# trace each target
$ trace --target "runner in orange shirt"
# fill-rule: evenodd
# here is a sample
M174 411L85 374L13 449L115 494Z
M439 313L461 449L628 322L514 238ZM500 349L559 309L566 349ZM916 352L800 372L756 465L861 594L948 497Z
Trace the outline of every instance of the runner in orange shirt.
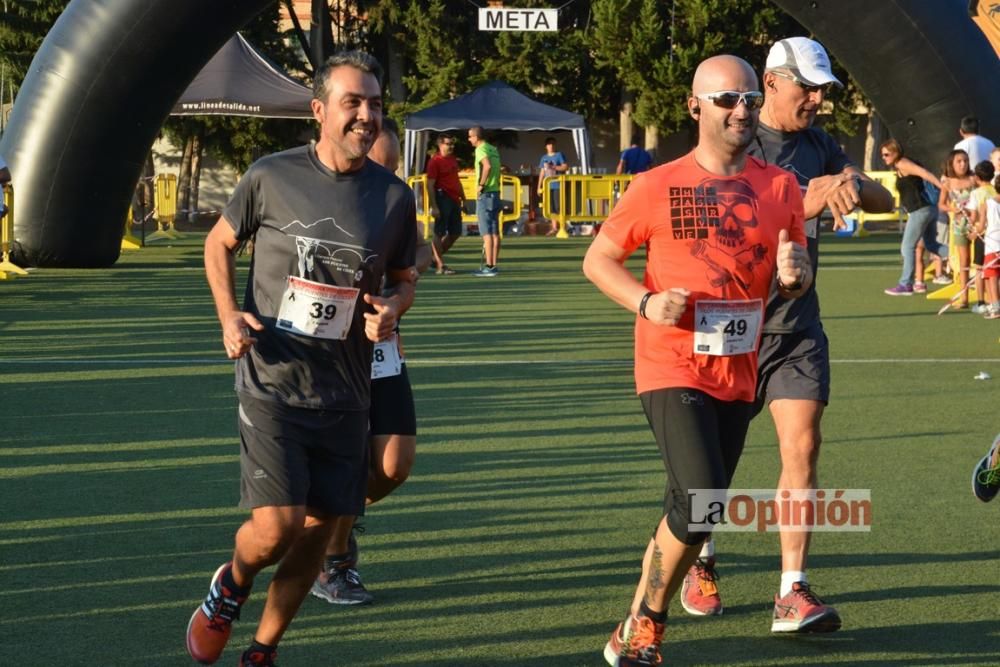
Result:
M699 145L686 156L645 173L632 182L585 256L584 272L609 298L638 314L635 327L635 373L637 390L667 469L668 481L663 518L658 524L643 561L643 575L627 619L619 625L604 649L608 663L620 667L657 665L668 605L711 530L711 524L692 526L688 490L709 489L724 497L737 466L752 412L757 372L757 351L768 293L775 280L784 296L792 299L807 291L813 276L805 245L803 204L799 187L791 173L744 154L755 135L762 98L755 73L748 63L732 55L708 58L697 68L687 106L699 125ZM637 281L623 263L639 246L646 246L647 260L643 282Z

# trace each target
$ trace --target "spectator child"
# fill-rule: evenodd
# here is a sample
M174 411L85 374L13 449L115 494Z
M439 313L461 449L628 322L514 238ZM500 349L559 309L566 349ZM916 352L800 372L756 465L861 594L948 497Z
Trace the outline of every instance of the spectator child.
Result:
M1000 219L1000 196L993 196L985 200L981 208L980 215L986 222L984 237L984 263L982 272L985 280L989 303L989 313L983 316L989 319L1000 319L1000 273ZM993 182L994 190L1000 190L1000 173Z
M974 166L973 176L976 187L970 195L967 207L969 212L970 228L969 235L973 245L973 255L972 262L977 267L985 267L985 256L984 238L987 223L985 206L986 201L998 195L991 183L994 176L993 165L988 161L984 160ZM993 302L993 295L987 295L985 291L984 272L981 268L975 274L975 286L980 307L973 311L993 319L990 315L992 310L986 305ZM985 301L986 295L991 297L989 301Z
M950 152L945 167L945 176L941 181L942 185L938 208L950 215L952 239L958 256L960 285L966 285L969 278L969 259L968 218L966 208L969 196L975 185L969 169L968 156L964 151L956 149ZM966 291L954 308L967 308L969 303Z

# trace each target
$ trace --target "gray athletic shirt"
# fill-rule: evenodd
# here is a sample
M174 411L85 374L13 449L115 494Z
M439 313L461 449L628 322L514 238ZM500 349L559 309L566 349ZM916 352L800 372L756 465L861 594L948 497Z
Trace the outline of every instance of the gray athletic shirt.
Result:
M757 133L764 150L754 142L748 150L749 154L786 169L795 175L804 195L810 179L820 176L840 173L852 163L834 139L820 128L810 128L799 132L787 133L776 130L761 123ZM766 311L763 333L790 333L808 328L820 320L820 310L816 287L819 237L818 220L814 218L805 221L808 251L812 264L814 276L813 284L806 293L796 299L788 300L778 294L776 283L772 287Z
M370 370L373 347L364 334L364 313L371 310L362 300L364 293L377 294L386 268L406 269L414 265L416 234L415 201L411 190L393 174L368 159L360 170L339 174L322 165L312 144L267 156L252 165L238 184L224 214L240 240L255 239L243 308L262 321L265 331L252 333L259 341L236 364L236 390L241 393L294 406L315 409L368 410L370 398ZM341 341L294 334L275 327L289 275L320 283L359 289L348 336Z

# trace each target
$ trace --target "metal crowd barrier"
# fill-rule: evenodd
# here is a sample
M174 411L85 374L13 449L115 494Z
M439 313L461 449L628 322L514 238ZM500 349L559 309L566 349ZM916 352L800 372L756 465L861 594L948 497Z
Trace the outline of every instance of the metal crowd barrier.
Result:
M175 222L177 207L177 176L173 174L159 174L156 179L155 196L155 204L158 229L145 238L147 242L165 238L170 239L176 239L184 236L175 230Z
M501 175L501 199L503 207L499 217L499 234L503 237L504 224L518 221L521 217L521 210L523 203L522 186L519 177L508 175ZM426 173L407 178L407 183L414 193L417 206L417 221L424 224L424 239L430 238L433 231L434 221L431 215ZM460 180L466 202L475 202L477 197L477 188L474 173L460 174ZM475 210L463 209L462 222L466 225L476 224L477 220Z
M600 223L606 219L633 178L633 175L605 175L601 174L579 175L564 175L542 179L542 213L546 218L556 221L559 227L557 238L569 238L568 227L570 222L585 222ZM550 187L553 182L558 184L558 188Z
M896 189L896 176L894 171L869 171L864 174L884 187L892 194L894 203L892 212L885 213L866 213L859 208L855 216L858 226L857 236L865 236L868 230L865 229L865 223L871 221L887 221L902 222L906 220L907 215L900 205L899 193Z

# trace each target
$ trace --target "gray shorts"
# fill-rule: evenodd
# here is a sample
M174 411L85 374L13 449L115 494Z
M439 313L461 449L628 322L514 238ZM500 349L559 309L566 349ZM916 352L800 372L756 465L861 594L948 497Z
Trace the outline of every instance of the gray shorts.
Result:
M771 400L782 399L813 400L827 404L830 396L830 373L829 344L821 323L817 322L807 329L787 334L762 334L758 356L758 377L754 413L755 417Z
M241 507L248 509L273 506L306 506L327 516L363 515L368 477L368 413L364 411L317 410L293 407L240 394L238 420L241 443L240 455L241 475Z

